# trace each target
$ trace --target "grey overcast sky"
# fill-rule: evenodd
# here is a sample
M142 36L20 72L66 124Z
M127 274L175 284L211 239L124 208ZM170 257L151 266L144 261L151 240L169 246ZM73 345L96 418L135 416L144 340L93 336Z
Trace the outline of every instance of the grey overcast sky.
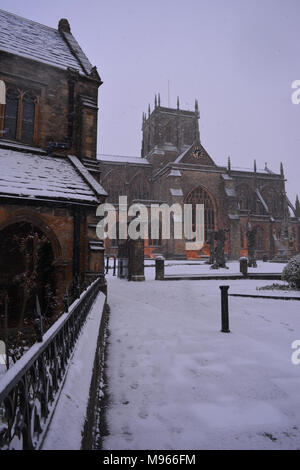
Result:
M168 104L168 79L170 83L170 105L174 107L179 94L181 109L193 109L195 97L199 99L201 141L217 164L225 164L230 154L232 166L253 167L254 157L260 169L267 162L270 169L278 173L281 160L288 180L287 191L293 203L300 190L300 105L291 103L292 82L300 78L300 0L85 0L53 0L49 2L37 0L0 0L1 8L55 28L59 19L65 17L69 19L72 32L91 61L97 67L103 82L99 95L99 128L98 153L140 156L141 143L141 124L143 111L147 111L149 101L152 109L155 93L160 92L163 106Z

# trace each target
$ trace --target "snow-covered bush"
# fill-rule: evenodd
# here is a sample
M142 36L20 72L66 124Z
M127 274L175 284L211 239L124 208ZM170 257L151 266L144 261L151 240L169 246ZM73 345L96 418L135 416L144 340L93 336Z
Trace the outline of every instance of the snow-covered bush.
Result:
M288 282L291 287L293 287L300 288L300 255L297 255L292 258L289 261L283 270L282 275L282 280Z

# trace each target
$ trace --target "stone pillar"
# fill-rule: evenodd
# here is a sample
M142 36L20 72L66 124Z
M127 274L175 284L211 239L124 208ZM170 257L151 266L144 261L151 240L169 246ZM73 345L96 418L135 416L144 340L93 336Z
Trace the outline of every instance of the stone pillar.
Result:
M129 273L128 280L135 281L145 281L144 268L144 239L132 240L132 238L129 242Z
M164 257L162 256L158 256L155 260L155 280L164 280Z
M105 268L104 261L104 245L103 241L99 241L89 240L89 270L86 274L87 279L92 280L98 277L102 278L101 279L101 291L107 296L107 285L104 272Z
M240 260L240 271L243 275L244 276L246 277L248 273L248 258L246 257L241 257Z

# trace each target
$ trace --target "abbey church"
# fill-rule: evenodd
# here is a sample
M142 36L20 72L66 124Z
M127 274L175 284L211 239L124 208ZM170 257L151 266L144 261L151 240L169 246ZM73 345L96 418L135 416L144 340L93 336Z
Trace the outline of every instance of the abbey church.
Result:
M225 251L228 258L235 259L247 254L247 231L249 227L256 227L256 259L274 259L284 253L289 256L300 251L300 236L299 225L300 209L298 197L294 206L287 197L285 190L285 176L282 164L278 173L273 171L266 165L262 170L257 166L256 161L252 162L252 168L246 169L232 167L229 157L226 166L218 166L202 144L199 129L199 112L197 99L193 111L182 110L178 99L176 109L161 106L160 94L155 97L153 112L148 108L148 115L143 114L141 157L128 157L101 155L101 184L109 194L108 201L117 205L119 195L127 195L129 203L140 202L146 205L153 203L182 204L205 204L205 244L201 251L186 251L185 240L175 240L151 239L151 233L145 243L145 256L152 257L161 254L168 258L204 258L209 255L209 244L210 234L220 229L226 230L226 238ZM117 253L117 241L107 240L106 250L112 255Z
M128 196L128 203L141 202L148 207L152 204L205 204L205 244L200 251L188 251L184 240L175 239L151 238L151 230L144 244L145 257L154 257L160 254L168 258L206 258L209 253L209 241L215 232L221 229L226 231L225 251L228 258L236 259L247 254L247 232L249 227L256 227L256 258L275 259L283 255L288 257L300 251L300 207L298 199L292 204L286 195L284 169L262 168L252 161L249 169L234 168L229 160L219 167L202 144L199 129L199 110L197 100L193 110L182 110L178 99L176 109L163 106L159 95L155 97L153 110L143 115L141 147L141 155L136 157L98 155L102 148L97 148L98 90L103 83L96 69L91 64L73 35L67 19L60 19L57 29L42 25L0 9L0 93L2 100L0 106L0 254L3 266L12 266L12 273L0 267L0 284L12 286L22 267L21 254L12 246L14 233L23 235L33 229L51 241L44 253L50 268L48 281L61 296L69 285L89 279L103 271L103 243L97 237L95 228L99 219L95 216L98 205L105 201L117 205L119 196ZM106 254L117 255L119 247L118 239L105 241ZM14 249L16 259L12 259Z

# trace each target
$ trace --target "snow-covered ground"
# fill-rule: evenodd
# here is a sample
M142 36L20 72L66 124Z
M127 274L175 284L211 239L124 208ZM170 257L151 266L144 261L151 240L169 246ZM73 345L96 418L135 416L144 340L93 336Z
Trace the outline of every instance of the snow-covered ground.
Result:
M300 449L300 366L293 365L291 360L293 340L300 339L300 302L229 297L231 334L220 333L220 294L219 285L230 284L230 292L239 293L256 292L256 287L272 284L272 281L154 281L154 268L146 268L147 283L132 283L108 276L108 299L111 309L107 370L110 405L106 416L110 435L104 438L103 449ZM166 267L166 273L171 268L174 274L209 269L198 265L190 266L179 262L177 267ZM274 267L273 271L281 272L282 264L260 263L263 269ZM238 272L238 263L230 263L232 272Z
M180 274L209 274L213 275L222 273L223 274L240 273L239 263L235 261L231 261L226 263L228 269L222 268L215 270L210 269L210 265L204 264L203 262L181 261L173 261L165 260L165 275ZM285 264L278 263L274 263L258 261L257 264L257 268L249 268L248 271L250 273L281 273ZM146 274L149 280L150 279L155 277L154 269L146 267Z

